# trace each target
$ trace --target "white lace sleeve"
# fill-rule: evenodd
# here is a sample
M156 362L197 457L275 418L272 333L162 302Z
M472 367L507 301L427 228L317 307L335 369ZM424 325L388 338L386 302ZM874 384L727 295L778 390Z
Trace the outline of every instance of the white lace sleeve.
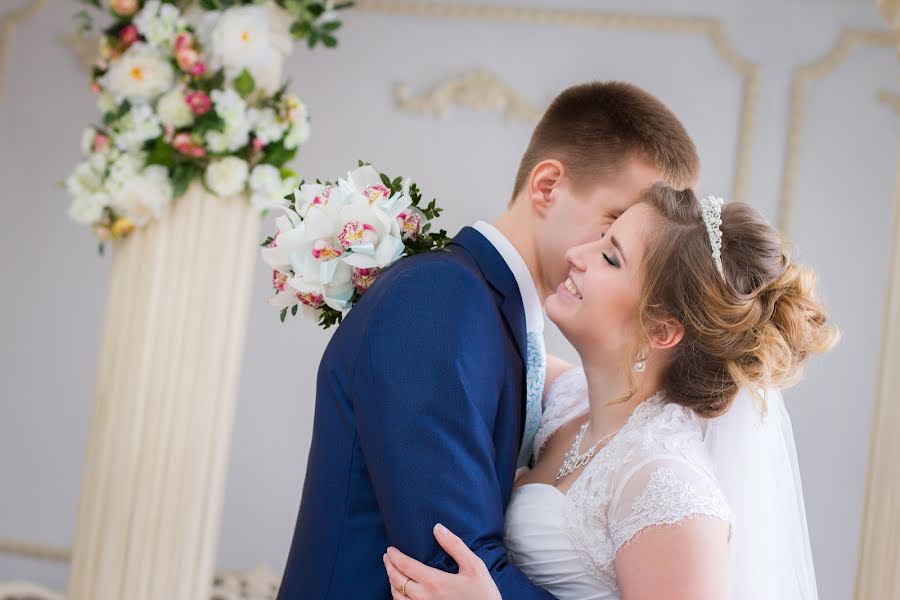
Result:
M588 410L587 382L582 368L572 368L558 376L545 394L541 424L534 441L533 450L535 461L539 458L542 450L549 439L562 425L584 414Z
M634 462L621 472L609 508L609 532L615 554L639 533L648 528L676 524L692 517L716 518L731 523L732 513L718 482L704 464L689 460L679 453Z

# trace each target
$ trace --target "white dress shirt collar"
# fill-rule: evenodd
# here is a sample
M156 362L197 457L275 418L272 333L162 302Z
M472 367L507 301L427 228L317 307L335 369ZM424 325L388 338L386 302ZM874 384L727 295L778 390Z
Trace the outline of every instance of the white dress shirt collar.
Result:
M484 221L476 221L472 227L484 236L494 247L504 260L514 276L518 286L523 303L526 321L526 331L531 332L544 328L543 308L535 284L524 260L510 241L494 226Z

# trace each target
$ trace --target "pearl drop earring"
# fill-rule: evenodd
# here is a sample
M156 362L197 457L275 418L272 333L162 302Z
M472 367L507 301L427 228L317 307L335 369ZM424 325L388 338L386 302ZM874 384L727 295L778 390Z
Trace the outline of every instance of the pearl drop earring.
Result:
M635 362L633 367L635 372L641 373L645 371L646 367L646 360L642 359L636 362Z

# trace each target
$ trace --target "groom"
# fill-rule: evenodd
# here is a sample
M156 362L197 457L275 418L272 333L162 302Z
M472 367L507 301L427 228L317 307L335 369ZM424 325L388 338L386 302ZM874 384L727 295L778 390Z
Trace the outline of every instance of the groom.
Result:
M455 564L436 544L430 530L439 521L458 534L487 566L505 599L552 598L533 584L510 562L503 544L503 519L517 467L527 465L540 418L545 365L542 303L567 276L566 249L601 237L614 219L636 201L643 190L659 179L681 189L697 182L697 153L683 125L660 101L633 85L616 82L582 84L568 89L555 99L537 126L519 167L511 204L494 226L481 222L463 229L445 251L405 259L384 273L348 315L331 340L319 367L314 428L301 506L278 600L382 600L391 596L381 557L390 544L431 566L455 573Z

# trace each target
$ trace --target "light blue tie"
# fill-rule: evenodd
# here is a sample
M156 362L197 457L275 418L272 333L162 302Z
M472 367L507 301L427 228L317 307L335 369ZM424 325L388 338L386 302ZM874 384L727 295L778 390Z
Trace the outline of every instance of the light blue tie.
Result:
M529 465L532 454L534 440L541 423L542 413L542 397L545 380L546 358L543 329L540 328L527 333L526 377L526 406L525 423L522 444L517 462L517 468Z

